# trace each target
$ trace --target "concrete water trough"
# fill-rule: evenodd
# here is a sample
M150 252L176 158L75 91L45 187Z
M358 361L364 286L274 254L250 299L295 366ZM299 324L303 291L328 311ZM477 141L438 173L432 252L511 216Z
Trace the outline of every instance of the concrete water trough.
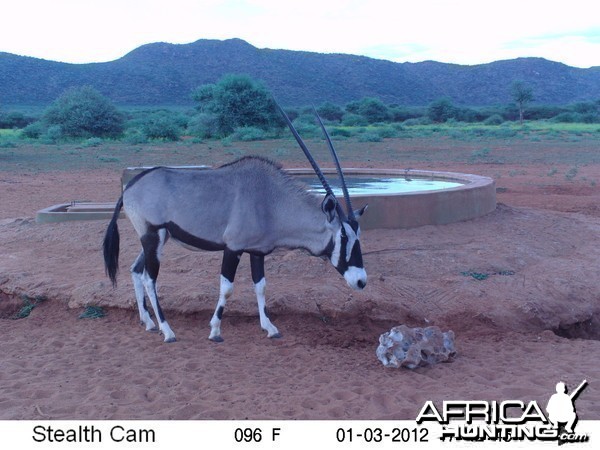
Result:
M496 207L496 193L494 180L488 177L459 173L402 169L344 169L353 205L356 210L368 203L368 211L361 219L361 229L390 228L410 228L425 225L439 225L473 219L494 211ZM53 222L73 220L108 220L112 217L115 203L72 202L53 206L39 211L36 217L37 222ZM311 190L319 192L321 188L311 169L288 169L289 173L300 178L309 185ZM146 169L142 167L124 169L121 181L122 187L138 173ZM336 192L337 176L334 169L323 169L339 199L343 202L343 196ZM185 166L179 167L191 170L205 169L209 166Z

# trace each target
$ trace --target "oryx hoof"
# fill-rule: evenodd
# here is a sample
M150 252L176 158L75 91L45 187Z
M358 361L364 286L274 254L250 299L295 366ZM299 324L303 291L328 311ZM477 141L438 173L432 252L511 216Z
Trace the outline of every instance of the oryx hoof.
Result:
M282 336L279 332L277 333L276 333L270 336L267 336L271 339L278 339L282 338Z
M178 340L174 337L170 337L172 338L165 339L164 342L167 343L172 343L177 341Z
M145 328L146 331L151 332L158 332L159 330L157 326L154 326L150 328L147 328L147 324L142 321L140 321L140 325Z
M210 340L214 342L219 343L224 342L224 339L220 336L215 336L213 337L209 337L209 341Z

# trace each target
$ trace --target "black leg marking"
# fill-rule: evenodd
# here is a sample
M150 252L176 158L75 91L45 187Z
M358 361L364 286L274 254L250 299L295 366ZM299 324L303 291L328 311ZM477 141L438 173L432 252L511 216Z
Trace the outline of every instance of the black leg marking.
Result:
M233 283L242 252L235 252L228 249L224 249L221 271L221 275L226 278L229 282Z
M141 242L144 252L144 268L152 280L156 281L159 272L160 264L158 256L159 235L155 230L154 232L149 232L141 237Z
M210 323L211 331L209 339L215 342L223 342L223 339L220 334L220 326L227 298L231 295L235 276L242 252L235 252L225 248L224 250L221 269L221 283L219 299L217 306Z
M145 265L145 261L144 252L142 251L138 257L136 259L130 271L140 274L142 274L144 270Z
M255 254L251 254L250 257L251 265L252 279L255 284L259 283L265 276L264 267L264 255Z

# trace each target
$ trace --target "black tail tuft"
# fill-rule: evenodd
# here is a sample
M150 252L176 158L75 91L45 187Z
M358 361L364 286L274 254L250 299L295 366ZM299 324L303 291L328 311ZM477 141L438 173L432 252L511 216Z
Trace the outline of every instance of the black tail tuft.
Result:
M105 266L105 271L114 286L116 286L116 278L118 270L118 264L120 240L117 221L123 205L123 197L121 196L117 202L113 216L108 226L103 243L103 250Z

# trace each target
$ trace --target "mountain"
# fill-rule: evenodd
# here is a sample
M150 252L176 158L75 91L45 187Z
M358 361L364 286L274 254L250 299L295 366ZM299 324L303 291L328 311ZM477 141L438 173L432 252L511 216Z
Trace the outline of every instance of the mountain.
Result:
M191 90L202 84L215 82L225 73L244 73L262 81L284 105L318 105L326 101L341 104L367 96L378 97L386 102L409 106L425 105L441 97L450 97L455 103L472 106L511 103L510 85L520 79L532 87L536 103L559 104L600 99L600 67L581 69L539 58L525 58L468 66L429 61L417 63L397 63L360 56L257 48L240 39L223 40L204 40L180 45L161 43L143 45L115 61L89 64L68 64L0 52L0 105L44 105L50 103L70 86L91 85L119 105L191 105Z

